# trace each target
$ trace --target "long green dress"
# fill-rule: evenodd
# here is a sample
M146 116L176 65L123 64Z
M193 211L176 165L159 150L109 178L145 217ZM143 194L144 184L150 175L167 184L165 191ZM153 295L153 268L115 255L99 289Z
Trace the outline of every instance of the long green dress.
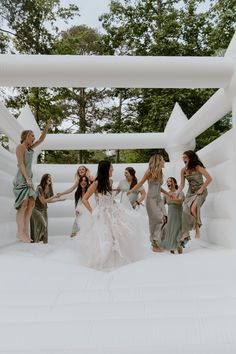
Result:
M161 242L161 238L162 234L161 233L163 225L163 218L166 214L165 207L163 202L161 198L161 192L160 192L162 184L162 181L160 181L151 179L149 180L148 181L148 189L146 201L146 206L149 222L150 241L153 247L154 246L158 246Z
M177 250L181 245L181 241L180 241L182 233L182 203L176 203L167 196L165 196L163 200L168 206L168 219L167 224L163 227L162 232L162 240L160 246L162 248L166 250ZM179 195L180 199L184 200L184 194L182 191Z
M23 201L30 197L31 197L36 200L36 194L34 188L30 188L27 183L19 167L18 170L13 182L13 189L15 196L15 203L14 205L16 209L19 209ZM31 149L26 149L25 153L24 154L24 162L27 173L29 178L32 180L33 175L32 170L32 163L34 151Z
M187 234L196 227L196 223L200 227L202 224L200 216L200 209L204 202L206 198L208 193L206 189L204 191L201 195L197 195L198 190L200 189L204 182L203 179L202 174L199 172L195 172L184 177L188 180L189 186L183 205L182 226L182 234ZM197 210L196 208L197 216L198 217L194 217L191 213L191 212L190 208L194 201L196 201L197 205Z
M31 237L32 241L36 243L42 241L45 243L49 242L48 241L48 223L47 204L42 204L39 198L40 195L45 197L45 199L50 198L53 194L52 188L50 188L48 193L46 195L43 191L43 188L39 185L37 188L36 192L37 196L34 209L33 210L30 221L30 225Z

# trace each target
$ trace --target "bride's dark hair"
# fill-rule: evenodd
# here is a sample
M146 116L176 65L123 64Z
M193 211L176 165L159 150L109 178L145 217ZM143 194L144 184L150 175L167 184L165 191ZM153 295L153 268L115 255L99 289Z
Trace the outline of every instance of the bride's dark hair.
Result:
M97 189L98 193L105 194L107 194L107 192L111 192L111 188L109 176L109 171L111 164L111 162L107 160L103 160L99 162L98 167L96 181L98 182Z

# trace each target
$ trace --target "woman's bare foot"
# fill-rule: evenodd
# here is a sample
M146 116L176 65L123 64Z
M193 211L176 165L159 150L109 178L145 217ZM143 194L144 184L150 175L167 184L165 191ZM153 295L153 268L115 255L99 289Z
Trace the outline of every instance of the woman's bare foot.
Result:
M184 241L188 236L185 232L180 239L180 241Z
M196 234L195 232L195 237L196 239L200 239L200 228L198 224L197 224L195 228Z
M27 236L24 234L19 235L21 234L17 234L17 236L16 237L21 241L25 243L31 243L31 239Z
M159 253L164 251L159 247L160 246L154 245L152 247L153 252L159 252Z
M72 238L77 236L77 233L73 232L74 233L71 233L70 237Z

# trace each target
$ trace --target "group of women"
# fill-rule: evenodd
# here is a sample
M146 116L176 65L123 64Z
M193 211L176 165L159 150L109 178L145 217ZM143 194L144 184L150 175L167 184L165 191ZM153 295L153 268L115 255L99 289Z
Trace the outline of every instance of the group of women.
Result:
M18 171L14 181L14 191L16 198L15 207L17 211L17 237L24 242L48 242L47 211L47 203L60 201L62 196L75 191L75 202L76 218L71 233L72 238L79 232L79 237L76 238L81 264L98 269L113 269L119 266L144 258L147 254L146 241L146 234L140 224L142 218L136 210L146 200L146 207L149 224L149 232L151 245L153 252L161 252L165 250L181 253L185 244L189 239L189 232L195 228L195 237L199 239L201 226L200 209L207 196L207 187L212 179L195 152L190 150L183 153L184 166L181 171L180 185L178 186L175 177L169 177L167 181L168 190L163 190L163 170L165 162L163 156L156 154L150 158L148 168L142 179L138 182L133 168L128 166L125 170L125 179L120 182L117 188L114 188L112 178L113 167L110 161L104 160L99 162L96 178L90 176L88 169L81 165L77 171L74 184L63 192L54 194L52 188L52 177L48 174L43 175L40 183L35 192L33 185L31 165L34 148L43 141L50 125L50 121L46 126L39 139L36 142L32 131L23 131L21 138L21 143L17 146L16 153L18 161ZM189 186L186 196L182 193L187 179ZM146 181L148 187L147 194L143 186ZM166 214L165 204L169 206ZM31 232L29 236L29 223ZM116 202L119 196L120 201Z

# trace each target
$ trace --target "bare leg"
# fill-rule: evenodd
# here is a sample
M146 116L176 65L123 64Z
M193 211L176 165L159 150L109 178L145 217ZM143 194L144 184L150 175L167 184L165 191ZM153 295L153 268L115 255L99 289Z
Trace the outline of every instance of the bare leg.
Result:
M197 204L195 200L192 205L190 211L191 209L191 213L196 219L197 215ZM196 230L195 237L196 239L200 239L200 229L198 224L196 224L195 229Z
M29 242L25 234L24 225L25 215L27 208L28 203L28 199L27 199L23 201L20 207L17 211L16 215L17 229L17 238L24 242Z
M200 228L198 224L196 224L195 231L196 229L195 237L196 239L200 239Z
M178 250L178 254L182 254L183 252L183 247L179 246L181 247L178 247L177 252Z
M28 201L27 208L25 212L24 219L24 234L30 239L29 233L29 229L30 219L35 203L35 202L33 198L29 198Z
M184 241L188 236L188 234L187 233L183 233L181 239L179 240Z

